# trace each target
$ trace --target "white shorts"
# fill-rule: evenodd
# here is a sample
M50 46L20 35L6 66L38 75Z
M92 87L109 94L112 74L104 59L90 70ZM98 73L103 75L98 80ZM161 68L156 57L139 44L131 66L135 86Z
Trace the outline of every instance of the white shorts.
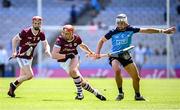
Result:
M70 57L66 62L59 62L59 64L68 74L69 72L71 60ZM78 58L78 56L77 54L75 57ZM79 60L80 59L78 59L78 60Z
M34 59L29 59L17 58L17 61L21 69L23 66L31 65L30 66L32 65L32 60Z
M68 73L69 73L69 71L71 59L69 59L65 62L59 62L60 66Z

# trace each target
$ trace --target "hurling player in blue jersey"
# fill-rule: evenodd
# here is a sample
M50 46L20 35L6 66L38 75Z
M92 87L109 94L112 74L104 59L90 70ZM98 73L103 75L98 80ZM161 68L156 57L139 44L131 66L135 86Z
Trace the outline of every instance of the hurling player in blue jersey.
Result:
M111 39L112 43L112 50L110 51L114 52L128 47L131 45L131 41L133 34L138 33L149 33L147 34L156 33L173 34L176 30L176 28L175 27L165 28L167 29L149 28L137 28L132 26L128 24L128 20L126 15L124 14L119 14L116 18L116 23L117 27L115 29L111 30L103 37L99 40L96 51L96 59L99 59L100 57L100 52L103 45L107 40ZM140 86L139 81L140 83L140 78L139 73L135 64L132 59L131 54L130 56L129 52L119 53L118 57L113 56L109 56L109 62L115 74L115 78L119 93L116 99L118 101L122 100L124 97L124 93L122 87L122 82L123 82L121 74L121 70L120 65L122 65L127 72L131 77L132 78L133 86L135 94L135 100L139 101L143 101L145 100L141 94L140 93Z

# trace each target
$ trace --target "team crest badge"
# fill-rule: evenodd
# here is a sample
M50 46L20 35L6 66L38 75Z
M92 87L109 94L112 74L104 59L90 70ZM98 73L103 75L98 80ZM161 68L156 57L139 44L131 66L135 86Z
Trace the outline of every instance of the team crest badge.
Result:
M74 46L77 46L77 43L74 43Z

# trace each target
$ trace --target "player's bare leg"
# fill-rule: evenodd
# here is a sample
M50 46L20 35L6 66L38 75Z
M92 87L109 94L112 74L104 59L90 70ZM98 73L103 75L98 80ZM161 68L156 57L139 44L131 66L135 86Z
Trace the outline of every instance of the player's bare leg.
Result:
M77 89L77 96L74 98L77 100L82 100L84 97L82 91L83 93L82 89L82 85L81 87L82 83L82 79L81 76L78 71L78 57L77 56L71 60L70 65L69 71L69 75L72 77Z
M14 97L15 97L15 93L14 93L17 87L22 83L27 80L29 80L33 78L33 73L32 69L28 64L27 66L23 66L20 70L20 75L15 81L10 83L10 87L8 93L9 96Z
M92 93L100 100L105 101L106 99L102 94L97 91L99 90L94 89L87 81L83 80L82 85L83 89L84 89L90 92L91 93Z
M10 83L9 92L8 90L8 95L12 97L15 97L15 93L14 92L15 90L20 84L17 78L15 81ZM20 76L18 77L22 76L26 75L25 74L23 70L21 68L20 70Z
M112 68L115 74L115 78L119 93L116 99L118 101L122 100L124 97L124 93L122 89L122 84L123 80L121 74L120 64L119 61L115 60L113 60L112 63Z
M81 89L83 88L88 91L94 94L98 99L102 100L106 100L107 99L96 90L93 88L92 87L89 83L85 80L84 79L80 73L79 70L79 62L78 57L75 57L75 58L71 60L70 67L70 74L72 78L73 78L78 91L78 93L75 99L81 100L85 97L81 98L82 91ZM80 82L81 83L78 83L78 79Z
M28 80L32 79L34 75L32 70L31 66L27 65L27 66L22 67L22 71L23 70L25 74L20 76L20 77L17 78L17 79L20 83L25 81Z
M140 91L140 83L139 85L140 81L140 78L136 65L133 63L129 64L125 67L125 69L131 77L133 81L133 86L135 93L135 100L146 100L141 96Z
M77 63L78 71L77 72L81 76L81 79L82 79L82 87L83 87L83 89L87 90L88 91L92 93L99 99L103 101L105 101L107 99L101 93L98 92L98 90L95 89L82 77L81 73L79 72L79 65L80 65L79 59L78 59L78 64ZM79 58L79 57L78 57Z

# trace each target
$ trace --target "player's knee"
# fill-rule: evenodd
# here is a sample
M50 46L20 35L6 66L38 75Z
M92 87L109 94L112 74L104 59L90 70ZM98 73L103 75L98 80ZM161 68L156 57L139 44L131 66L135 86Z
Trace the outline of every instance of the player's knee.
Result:
M120 74L121 71L117 69L117 70L114 71L116 76L120 76L121 72Z
M77 73L77 69L73 68L68 71L72 74Z

